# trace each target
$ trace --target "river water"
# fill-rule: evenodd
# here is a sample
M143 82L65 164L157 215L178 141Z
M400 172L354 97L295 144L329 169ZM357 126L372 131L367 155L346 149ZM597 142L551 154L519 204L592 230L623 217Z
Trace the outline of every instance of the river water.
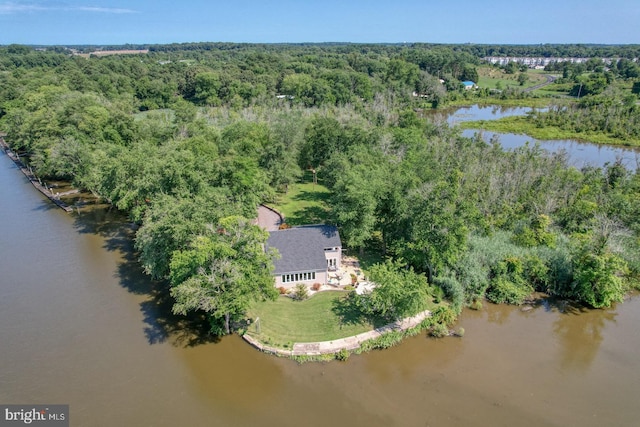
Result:
M524 134L500 133L470 129L464 129L462 135L468 137L472 137L478 132L487 143L496 137L504 149L513 149L524 145L528 143L532 144L537 143L543 148L551 152L565 151L568 155L568 160L571 165L580 168L587 165L601 167L608 163L612 164L618 160L629 169L636 170L640 163L640 149L627 147L600 145L578 140L538 140ZM473 105L471 106L445 110L431 113L436 119L445 120L452 126L467 121L494 120L506 117L526 115L533 108L525 107L482 106ZM539 112L545 109L538 109Z
M216 342L207 337L197 319L186 320L172 315L161 284L152 283L140 271L131 252L130 226L103 206L86 206L72 216L53 206L36 192L8 158L0 152L0 403L70 404L72 426L602 426L635 426L640 418L640 334L636 333L640 317L640 297L634 297L610 310L581 312L571 307L546 303L529 310L487 304L482 311L465 311L458 324L466 330L464 338L429 339L423 333L394 348L351 357L347 362L300 364L257 352L235 335Z

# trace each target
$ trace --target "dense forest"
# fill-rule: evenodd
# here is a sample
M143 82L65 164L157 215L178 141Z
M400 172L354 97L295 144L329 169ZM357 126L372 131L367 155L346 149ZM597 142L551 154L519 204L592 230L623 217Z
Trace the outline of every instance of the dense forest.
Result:
M603 168L574 169L561 154L552 155L534 145L506 152L497 144L462 137L458 131L422 117L420 110L468 95L460 81L476 79L480 56L521 52L517 46L491 47L427 45L245 45L205 44L151 46L148 54L82 58L60 48L41 50L15 45L0 48L0 127L13 149L22 153L40 175L68 180L114 205L140 225L135 239L141 265L152 278L165 279L178 314L200 309L210 315L213 331L226 334L256 298L275 298L269 267L274 256L261 250L267 234L251 223L258 204L273 201L299 180L305 170L314 169L331 194L329 221L338 225L345 245L354 253L375 252L389 269L409 268L427 276L430 284L441 289L455 311L483 300L519 304L536 291L576 300L593 307L608 307L636 285L640 268L640 176L615 163ZM554 109L534 120L560 120L569 115L577 125L588 121L583 112L608 102L617 115L637 108L632 102L618 104L606 89L585 95L576 106ZM527 54L575 52L638 57L637 46L530 46ZM620 72L592 70L619 81L632 82L635 62L627 60ZM612 116L636 136L639 123ZM587 77L568 69L564 85Z

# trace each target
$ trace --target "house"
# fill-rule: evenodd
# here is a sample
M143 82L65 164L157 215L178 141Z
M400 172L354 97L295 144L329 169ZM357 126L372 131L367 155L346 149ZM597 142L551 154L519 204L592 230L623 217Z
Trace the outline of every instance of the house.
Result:
M462 83L464 87L465 90L476 88L477 88L477 86L475 82L471 81L463 81Z
M275 248L280 254L280 258L274 262L275 268L274 274L275 278L275 286L289 288L293 287L299 283L310 285L316 283L327 284L329 272L338 270L341 264L342 248L340 237L336 227L327 225L306 225L271 232L267 242L267 248Z

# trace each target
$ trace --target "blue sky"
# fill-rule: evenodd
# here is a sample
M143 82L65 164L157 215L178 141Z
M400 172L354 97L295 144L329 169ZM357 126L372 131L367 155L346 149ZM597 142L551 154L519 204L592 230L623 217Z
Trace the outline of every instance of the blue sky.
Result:
M281 0L189 1L142 0L134 1L92 0L8 1L0 0L0 44L106 44L217 41L252 42L385 42L492 43L530 44L547 43L594 43L617 44L640 43L640 0L497 0L493 1L471 0L448 1L444 0L339 0L308 1Z

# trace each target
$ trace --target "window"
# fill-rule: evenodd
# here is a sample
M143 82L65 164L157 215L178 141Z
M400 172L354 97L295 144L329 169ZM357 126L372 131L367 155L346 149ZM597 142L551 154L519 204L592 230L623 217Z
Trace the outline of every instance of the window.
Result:
M284 283L315 280L316 276L315 272L303 272L305 273L283 274L281 277L281 282Z

